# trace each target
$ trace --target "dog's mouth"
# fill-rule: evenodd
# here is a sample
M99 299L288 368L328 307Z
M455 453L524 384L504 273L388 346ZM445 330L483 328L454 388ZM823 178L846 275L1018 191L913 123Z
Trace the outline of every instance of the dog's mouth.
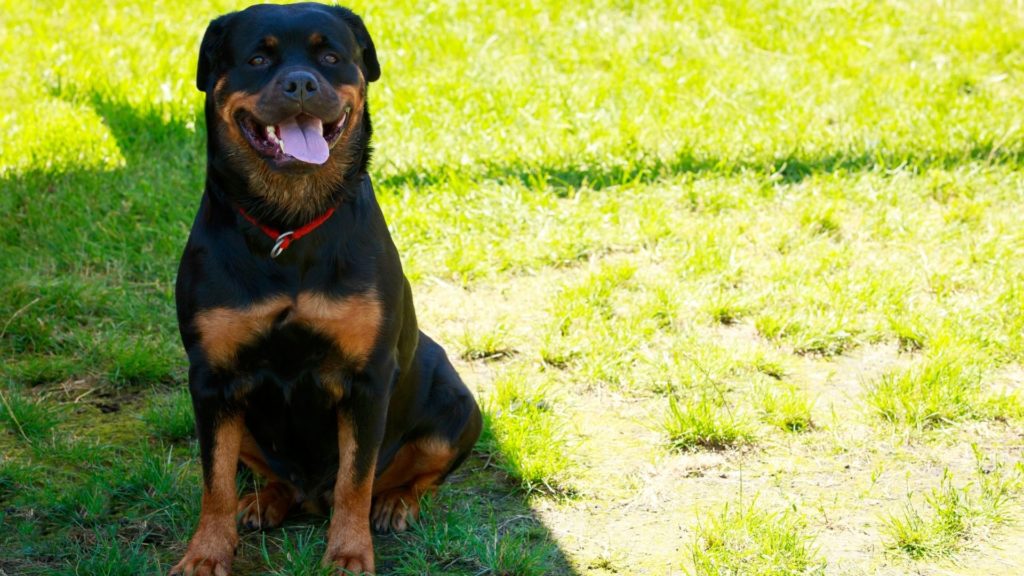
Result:
M243 135L249 144L259 155L280 165L288 164L296 161L308 164L324 164L329 158L331 149L338 143L344 131L351 112L351 106L346 106L340 118L333 122L326 124L319 118L310 114L302 113L274 124L263 124L250 112L241 110L235 115L235 119Z

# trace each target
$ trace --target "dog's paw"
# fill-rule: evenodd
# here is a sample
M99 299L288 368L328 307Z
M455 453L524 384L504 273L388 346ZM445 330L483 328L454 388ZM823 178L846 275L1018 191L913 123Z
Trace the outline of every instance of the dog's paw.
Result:
M375 574L374 556L372 543L368 545L360 547L349 542L349 546L343 546L336 547L329 545L322 562L324 566L333 568L336 575L352 575Z
M170 571L170 576L228 576L231 571L231 566L238 539L233 525L226 525L219 523L219 529L200 530L193 536L185 555Z
M264 529L273 528L281 525L295 502L294 492L287 485L277 482L269 484L261 490L247 494L240 498L236 515L241 526L248 529Z
M185 555L180 562L171 569L170 576L228 576L230 572L232 558L230 555L225 558L206 557L199 555L194 555L190 552Z
M372 553L367 556L363 554L353 555L325 556L323 562L324 566L333 567L335 572L338 576L345 575L354 575L375 574Z
M371 514L371 526L379 533L385 533L389 531L402 532L418 519L420 510L419 499L411 490L400 488L385 492L374 497Z

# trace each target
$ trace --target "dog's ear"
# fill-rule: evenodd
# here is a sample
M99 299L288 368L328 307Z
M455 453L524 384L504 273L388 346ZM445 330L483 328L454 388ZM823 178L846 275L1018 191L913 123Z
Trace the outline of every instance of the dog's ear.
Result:
M378 80L380 76L381 72L374 45L369 33L362 20L359 16L347 9L342 7L335 7L336 12L341 17L354 33L362 54L363 70L366 81L371 82Z
M217 72L223 61L223 50L228 26L235 13L230 13L221 16L211 21L206 30L200 45L196 77L196 85L199 90L204 92L208 90L212 75Z

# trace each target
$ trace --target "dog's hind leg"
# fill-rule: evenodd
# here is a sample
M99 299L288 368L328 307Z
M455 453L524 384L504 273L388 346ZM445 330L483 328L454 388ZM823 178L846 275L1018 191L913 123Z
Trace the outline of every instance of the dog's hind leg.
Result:
M469 454L481 431L482 421L478 406L440 346L421 333L416 362L425 386L429 391L423 412L414 430L416 435L405 442L374 481L371 525L377 532L402 531L419 517L420 499L424 494L435 491L437 487Z

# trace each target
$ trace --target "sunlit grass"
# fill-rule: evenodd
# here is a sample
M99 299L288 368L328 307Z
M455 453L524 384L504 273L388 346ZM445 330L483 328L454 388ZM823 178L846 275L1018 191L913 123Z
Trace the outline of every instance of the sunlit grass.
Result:
M662 426L667 436L670 447L675 450L721 449L744 445L754 440L755 435L745 415L735 413L735 409L716 400L711 394L707 393L698 398L681 402L674 396L669 397L669 409Z
M496 378L494 391L484 404L488 432L481 443L485 446L492 443L500 464L526 491L540 491L566 494L571 493L569 448L561 422L552 411L553 407L543 386L527 379L522 370L505 370Z
M884 375L877 381L868 386L866 401L880 417L892 423L917 428L927 428L951 424L967 419L1000 418L1014 417L1020 413L1020 404L1014 395L996 395L985 392L983 385L983 367L956 357L926 358L914 367Z
M892 513L886 517L883 532L888 548L914 559L951 557L971 546L971 536L991 527L1005 524L1014 517L1011 507L1019 500L1023 485L1020 468L1008 470L1002 465L987 469L979 452L975 448L978 464L973 484L957 486L948 470L944 472L939 486L932 488L924 497L923 506L909 496L898 513Z
M690 550L694 576L787 576L824 574L825 563L813 545L813 538L805 534L805 521L792 511L774 512L753 504L727 504L717 513L707 515L698 526Z
M807 394L792 384L786 385L784 384L778 387L765 385L761 391L761 408L764 414L763 419L768 423L786 432L806 432L815 426L811 416L811 411L813 403Z

